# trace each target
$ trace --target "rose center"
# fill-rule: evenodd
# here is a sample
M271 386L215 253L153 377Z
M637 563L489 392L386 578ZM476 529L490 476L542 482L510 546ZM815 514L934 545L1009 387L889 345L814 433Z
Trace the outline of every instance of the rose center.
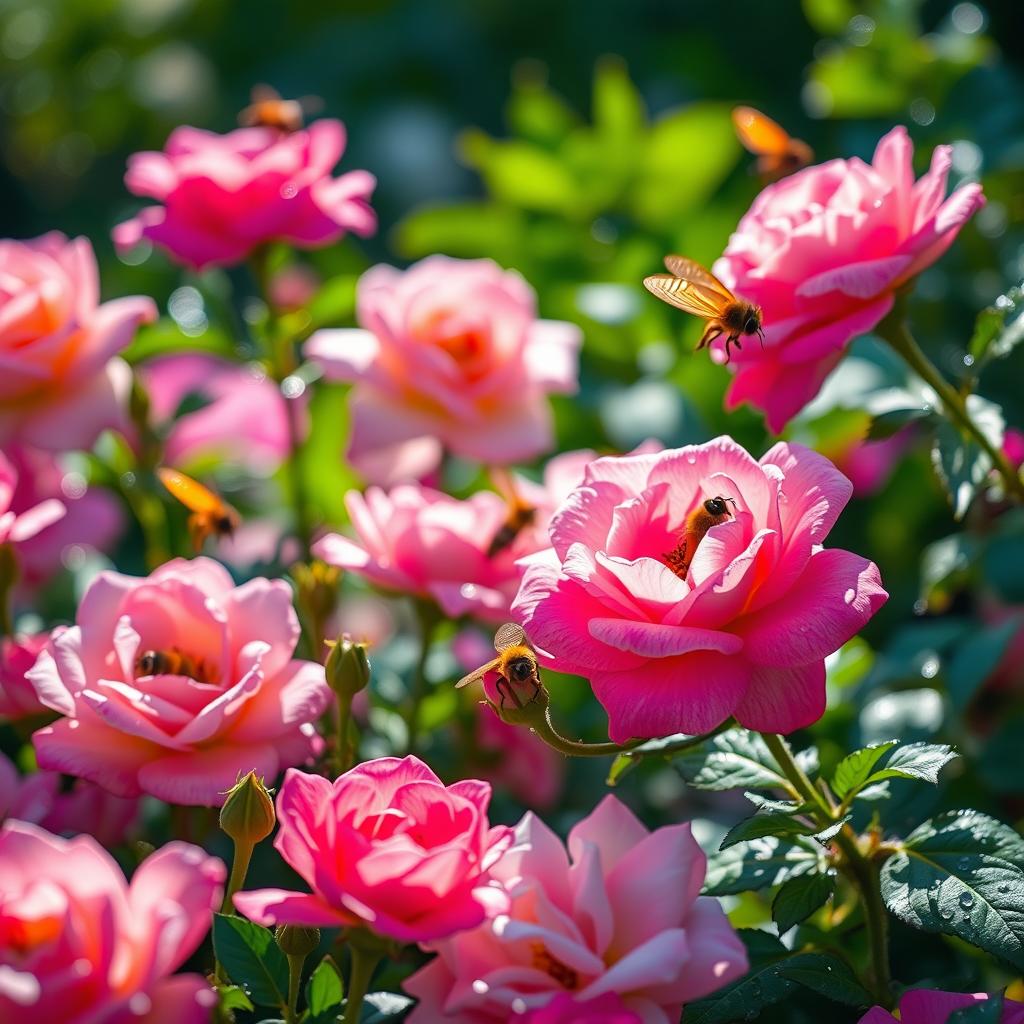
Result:
M718 495L700 502L687 516L684 526L679 534L676 547L662 555L662 559L669 569L681 579L685 580L698 547L707 533L712 527L725 522L731 517L728 502L735 504L735 499Z
M531 946L533 966L552 977L559 985L566 989L575 990L579 988L579 977L577 972L559 960L540 942L532 942Z
M175 646L161 649L141 649L135 661L135 678L139 678L160 675L174 675L187 676L200 683L213 684L219 683L220 673L218 667L207 658L188 653Z

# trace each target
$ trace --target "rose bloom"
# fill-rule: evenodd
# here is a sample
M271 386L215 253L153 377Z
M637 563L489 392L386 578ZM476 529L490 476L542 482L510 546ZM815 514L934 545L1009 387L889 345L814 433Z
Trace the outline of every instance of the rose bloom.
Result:
M18 472L9 459L0 450L0 545L5 544L19 545L35 536L63 517L66 510L62 502L54 498L49 498L29 507L18 510L14 507L15 493L18 481Z
M177 128L168 139L164 152L139 152L130 157L125 182L131 193L155 199L164 205L147 207L114 229L114 240L119 248L130 248L144 239L166 249L175 260L194 268L241 263L259 246L277 240L302 248L318 248L337 241L347 230L364 237L376 231L376 217L368 202L376 181L366 170L352 171L334 179L331 175L346 146L345 128L339 120L320 119L306 129L287 134L265 127L242 128L223 135L187 126Z
M916 989L905 993L899 1002L899 1018L876 1005L860 1019L859 1024L928 1024L945 1024L953 1013L985 1001L989 997L984 993L975 994L946 992L933 990ZM1024 1003L1005 999L998 1024L1024 1024Z
M646 1024L677 1023L684 1003L707 995L742 975L748 969L745 951L716 899L698 896L705 880L706 859L685 823L649 832L618 799L607 795L593 812L570 831L567 854L560 840L531 812L517 826L515 846L497 863L493 875L506 886L511 908L474 929L430 945L439 956L403 983L408 992L420 999L409 1024L454 1020L464 1024L487 1024L544 1007L565 992L581 1004L609 993L618 993L624 1005Z
M308 883L313 894L268 888L234 895L235 906L246 916L262 925L293 924L320 927L363 924L380 935L404 942L420 942L440 938L481 923L487 915L506 908L503 891L491 884L487 873L509 844L512 831L502 826L490 827L486 816L491 787L480 781L460 781L446 788L428 766L414 756L382 758L361 764L332 781L295 770L287 771L277 802L279 829L274 844L286 862Z
M33 686L27 677L27 673L34 665L39 654L49 642L49 634L44 633L32 635L23 634L0 638L0 720L14 721L39 715L48 715L50 710L41 704Z
M151 299L139 296L99 303L98 271L93 250L85 237L70 240L56 231L30 241L0 240L0 428L0 444L5 446L15 439L50 450L88 449L103 428L123 426L123 407L130 384L130 370L116 355L128 345L139 325L156 319L156 306Z
M514 1024L644 1024L641 1017L624 1006L620 997L612 992L607 992L584 1003L577 1002L569 993L560 993L547 1005L523 1014L517 1014L511 1018Z
M146 858L127 884L120 867L92 837L83 836L67 841L26 822L10 821L0 828L0 958L0 1019L73 1024L205 1024L218 998L201 974L170 975L193 953L211 925L211 910L219 905L225 872L223 864L196 846L174 841Z
M175 804L220 805L239 774L251 771L272 780L283 767L303 763L323 745L312 726L331 698L321 664L292 659L300 631L287 583L256 578L236 588L225 568L209 558L170 561L143 579L104 571L93 580L80 601L75 626L57 631L28 676L43 704L65 716L32 736L40 767L66 772L95 782L124 797L146 793ZM140 661L146 652L161 652L179 662L147 676Z
M834 160L799 171L764 189L739 224L723 256L713 266L714 273L739 296L762 307L765 335L763 348L755 340L734 351L729 364L735 375L727 395L728 409L746 401L764 411L769 427L777 432L813 398L854 337L870 331L891 310L896 290L938 259L952 243L963 224L985 203L980 184L967 184L945 198L952 146L937 147L927 174L915 183L912 166L912 144L904 127L896 127L879 142L870 166L858 159ZM713 343L718 358L724 360L724 340Z
M125 841L138 823L140 812L139 799L118 797L91 783L78 779L68 791L62 793L62 779L59 773L40 771L22 777L9 759L0 751L0 821L7 817L37 824L51 832L72 834L89 833L107 848Z
M6 452L18 475L11 501L11 508L19 513L46 502L58 501L65 509L64 515L19 544L18 551L21 582L32 588L45 583L61 568L63 555L71 548L99 551L108 551L124 529L124 515L121 503L111 492L102 487L90 486L82 474L66 465L67 457L24 446L11 446Z
M320 363L330 379L356 382L350 401L353 423L348 459L372 482L385 485L422 478L439 466L444 450L486 463L503 465L529 459L553 447L553 430L547 393L574 393L577 388L577 357L582 338L579 328L566 322L537 320L535 293L517 273L504 270L489 260L459 260L433 255L403 272L387 266L373 267L358 282L357 318L363 329L317 331L306 345L306 355Z
M270 476L289 454L291 449L287 409L281 391L258 366L245 366L203 353L180 353L150 360L140 368L139 373L150 397L152 419L158 427L167 431L163 461L173 466L186 468L198 461L238 464L258 476ZM173 418L184 400L192 396L202 403L199 408Z
M615 741L707 731L734 715L743 726L761 731L789 732L818 720L825 707L825 658L859 631L886 598L876 566L858 555L820 546L851 495L851 485L826 458L800 446L780 442L758 462L727 436L704 444L647 455L597 459L587 469L584 484L575 490L553 519L550 530L553 548L531 558L513 608L545 664L587 677L609 716L609 735ZM727 519L710 527L696 545L685 541L687 517L715 496L729 498ZM689 564L683 579L679 557L685 544Z

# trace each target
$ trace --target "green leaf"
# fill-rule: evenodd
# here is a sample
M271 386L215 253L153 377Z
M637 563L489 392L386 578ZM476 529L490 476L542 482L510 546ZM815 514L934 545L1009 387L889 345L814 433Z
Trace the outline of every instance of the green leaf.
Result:
M836 795L842 799L865 784L879 759L899 743L894 739L869 745L846 756L838 765L831 781L831 786Z
M686 751L673 762L689 785L695 788L709 790L786 788L788 782L761 737L744 729L732 729L718 735L700 746ZM798 757L806 771L813 759L813 752L803 751Z
M1010 643L1020 630L1023 618L1015 614L999 625L989 628L982 628L968 635L963 642L956 647L945 672L947 688L953 708L958 713L962 713L981 685L995 670L1003 658Z
M813 809L813 805L790 800L783 800L767 798L753 792L748 791L743 794L758 810L766 813L787 814L806 813Z
M968 348L970 354L976 362L984 357L991 344L1001 331L1005 321L1004 314L998 309L994 307L987 307L978 314Z
M906 839L901 850L884 863L881 873L882 896L890 910L904 922L926 931L954 935L1021 968L1024 963L1024 839L1005 824L973 810L949 811L921 825Z
M383 1024L390 1021L395 1021L404 1014L413 1004L413 1000L406 996L389 992L368 993L364 999L360 1014L360 1024Z
M772 902L772 916L777 926L780 936L797 924L804 920L824 904L833 895L835 888L835 878L827 873L816 873L793 878L781 886Z
M284 954L276 944L271 931L237 916L215 913L213 924L213 943L216 957L231 980L245 989L256 1004L264 1006L284 1006L288 984L288 965Z
M619 57L606 57L599 62L594 78L593 111L594 126L597 131L616 143L630 142L642 133L645 127L646 113L642 97L630 78L624 62Z
M255 1009L252 1002L241 987L236 985L230 985L218 989L220 1000L220 1007L227 1011L242 1010L249 1011Z
M1000 1024L1002 1016L1004 1001L1002 993L989 996L983 1001L971 1006L954 1011L947 1020L946 1024Z
M338 1016L344 994L344 988L341 973L333 958L328 955L323 959L310 976L306 989L307 1015L304 1019L304 1024L333 1024Z
M860 984L844 961L828 954L801 954L786 961L780 966L779 971L783 978L795 981L804 987L832 1001L855 1007L867 1006L873 1002L872 997Z
M945 419L939 419L937 423L932 451L933 466L948 494L955 519L962 519L992 470L991 459L974 439L966 436L955 426ZM1005 425L1000 407L976 395L969 395L966 399L967 413L996 449L1001 449Z
M853 816L848 814L823 829L813 834L811 838L816 840L823 845L827 844L831 840L841 831L843 827Z
M872 784L890 778L902 778L915 779L937 784L940 771L946 764L960 756L948 745L919 742L899 747L894 751L883 768L872 773L866 782Z
M1024 338L1024 314L1019 314L1008 323L1006 319L1019 310L1024 299L1024 287L1016 286L998 298L994 304L981 311L976 319L974 332L969 344L969 351L975 362L982 365L994 359L1006 358Z
M888 410L872 417L865 436L866 441L877 441L890 438L910 424L926 419L936 418L933 410L927 407L914 407Z
M744 842L769 836L808 836L809 826L791 817L780 814L756 814L739 823L729 830L721 842L719 849L725 850L739 842Z
M824 872L827 863L822 852L802 842L770 836L733 845L723 851L718 851L709 855L703 892L707 895L720 896L772 887L807 874Z
M416 258L437 252L459 257L492 256L504 264L513 263L525 246L525 225L520 211L486 201L468 201L463 203L425 207L417 210L405 219L397 228L395 242L397 251L405 257Z

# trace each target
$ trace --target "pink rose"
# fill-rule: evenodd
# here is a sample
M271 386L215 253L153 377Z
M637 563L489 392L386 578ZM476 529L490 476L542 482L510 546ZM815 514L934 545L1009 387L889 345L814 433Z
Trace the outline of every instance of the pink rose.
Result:
M13 445L6 451L17 473L11 508L20 513L43 503L58 501L65 509L64 515L19 544L18 554L22 581L30 587L36 587L44 583L61 568L63 555L72 547L105 551L111 547L124 528L124 515L121 503L111 492L101 487L91 486L80 472L64 465L67 459L42 450Z
M431 945L439 955L405 982L405 989L421 1001L408 1020L413 1024L452 1020L468 1024L484 1024L542 1008L564 993L580 1004L612 992L646 1024L675 1024L685 1003L705 996L742 975L748 969L745 950L715 898L700 897L707 861L686 823L649 832L618 799L607 795L593 812L570 831L567 854L560 840L531 812L517 826L515 846L495 865L494 877L506 886L511 908L476 928Z
M529 546L532 532L491 559L486 551L507 517L507 503L495 492L482 491L463 501L414 483L396 486L389 494L373 486L364 495L352 490L346 496L346 504L357 538L353 540L338 534L327 534L313 545L313 554L325 562L359 574L382 588L435 601L449 618L471 615L486 621L500 623L508 618L521 573L515 559L536 547Z
M270 781L285 767L303 763L322 746L313 724L331 700L322 665L292 658L300 632L287 583L256 578L236 588L225 568L209 558L170 561L143 579L104 571L93 580L80 601L75 626L57 631L28 676L43 704L65 716L32 736L40 766L83 777L125 797L146 793L175 804L219 805L239 774L253 770ZM169 659L168 665L147 665L147 651Z
M318 248L336 241L348 230L365 238L376 230L376 217L368 202L376 181L367 171L352 171L334 179L331 175L345 148L345 128L340 121L326 119L313 122L307 129L287 134L264 127L243 128L222 135L187 126L177 128L170 136L163 152L139 152L130 157L125 182L132 194L153 198L165 205L145 207L134 218L117 226L113 233L116 246L127 249L145 239L166 249L175 260L198 269L213 265L231 265L244 261L258 246L277 240L303 248Z
M0 827L0 965L0 1019L62 1022L72 1024L206 1024L218 997L201 974L171 975L195 950L211 925L211 909L219 904L225 873L223 864L196 846L172 841L144 861L127 884L119 865L88 835L65 840L25 822L11 821Z
M109 848L122 843L138 823L141 808L139 799L117 797L98 786L79 778L67 792L63 792L60 773L41 771L21 777L12 762L0 751L0 820L9 817L39 825L51 832L72 834L87 833Z
M886 599L876 566L857 554L820 547L850 495L851 485L826 458L800 446L780 442L758 462L727 436L704 444L648 455L598 459L588 467L584 484L575 490L553 519L550 531L553 548L531 558L513 608L546 664L587 677L608 714L612 740L708 731L733 714L746 728L785 733L817 721L825 707L824 658L857 633ZM727 515L696 539L686 531L688 517L716 497L728 498Z
M49 634L42 633L34 635L21 635L0 638L0 720L14 721L39 715L49 715L48 709L41 704L33 686L26 676L49 641Z
M306 345L306 355L320 362L329 378L357 382L351 398L353 430L348 457L370 481L384 485L423 478L439 465L444 450L486 463L503 465L532 458L553 446L553 431L547 393L573 393L577 387L577 356L581 341L580 328L565 322L537 320L535 293L517 273L504 270L490 260L459 260L433 255L403 272L387 266L374 267L359 280L358 319L364 329L317 331Z
M984 993L970 994L917 989L905 993L899 1003L899 1019L877 1005L860 1018L859 1024L930 1024L945 1024L952 1013L984 1001L989 997ZM1024 1024L1024 1003L1005 998L999 1024Z
M65 515L65 506L57 499L47 499L26 509L17 512L13 507L18 476L17 470L4 454L0 451L0 544L19 544L37 535Z
M945 199L947 175L951 164L951 146L936 148L928 174L915 183L912 168L912 145L904 127L893 128L879 143L870 166L855 158L808 167L764 189L740 223L713 271L736 294L762 307L765 335L763 349L755 340L734 351L729 366L736 373L727 396L728 409L746 401L764 411L770 428L777 432L814 397L852 338L870 331L891 310L896 290L943 255L969 217L985 203L980 184L967 184ZM721 360L725 342L713 343Z
M581 1004L568 993L559 993L547 1005L523 1014L517 1014L512 1018L513 1024L644 1024L641 1017L624 1006L619 996L612 992L607 992Z
M164 459L169 465L186 468L197 460L237 463L253 475L270 476L289 454L291 449L287 407L279 389L257 366L244 366L204 353L180 353L150 360L141 367L139 373L150 396L152 418L157 425L167 429ZM187 396L194 396L207 404L174 420L174 414Z
M358 765L333 782L294 770L287 771L277 802L279 829L274 844L286 862L300 874L314 892L310 894L271 888L235 895L235 907L260 925L297 924L320 927L363 924L380 934L406 943L437 939L476 925L505 906L502 890L491 885L487 873L511 841L511 830L502 826L490 827L486 816L491 787L480 781L460 781L446 788L428 766L412 755L404 758L381 758Z
M32 241L0 241L0 398L0 444L7 445L13 438L54 451L89 447L103 428L123 426L123 404L130 384L130 370L116 355L127 346L139 325L156 319L156 305L147 297L129 297L100 304L96 260L87 238L69 239L53 231Z

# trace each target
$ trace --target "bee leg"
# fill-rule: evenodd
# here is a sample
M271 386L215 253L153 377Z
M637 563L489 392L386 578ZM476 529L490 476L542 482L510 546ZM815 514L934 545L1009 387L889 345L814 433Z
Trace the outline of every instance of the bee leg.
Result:
M499 678L495 684L495 688L500 697L499 709L505 709L506 688L501 678Z
M723 329L715 322L710 322L707 326L703 334L696 347L697 352L698 351L708 346L723 333Z
M536 700L537 700L540 695L541 691L541 687L538 681L534 680L532 682L533 687L533 691L531 695L530 702L531 703Z
M741 350L741 346L737 334L732 334L727 336L725 344L726 362L727 364L730 360L730 345L735 343L737 349Z

